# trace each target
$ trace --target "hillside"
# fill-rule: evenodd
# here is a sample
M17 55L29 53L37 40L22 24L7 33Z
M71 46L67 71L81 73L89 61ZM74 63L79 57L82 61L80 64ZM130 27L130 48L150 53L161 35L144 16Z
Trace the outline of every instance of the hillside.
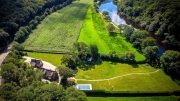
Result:
M63 6L70 4L73 1L71 0L0 0L0 52L4 50L9 43L14 39L15 34L19 29L20 27L28 25L30 21L36 17L37 18L42 19L45 17L43 16L45 12L49 11L49 9L53 7L55 9L57 9L56 5L63 4ZM30 32L32 28L31 26L28 30ZM21 33L21 36L24 36L24 33ZM35 21L37 22L36 19Z
M172 49L179 50L180 44L179 39L180 41L180 34L179 36L180 28L180 23L179 25L180 19L180 2L177 0L120 0L122 1L118 2L118 11L120 12L121 16L126 16L128 20L132 20L134 22L142 28L146 29L147 31L155 33L157 36L163 39L162 43L169 47L169 49Z

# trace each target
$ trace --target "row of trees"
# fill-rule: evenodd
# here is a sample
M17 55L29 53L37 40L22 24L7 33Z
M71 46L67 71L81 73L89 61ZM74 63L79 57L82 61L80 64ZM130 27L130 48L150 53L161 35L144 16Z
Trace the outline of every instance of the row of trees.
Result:
M82 42L81 42L74 44L75 48L74 53L71 55L67 54L63 55L63 57L61 59L61 63L67 67L68 67L74 70L75 68L76 70L76 66L77 66L85 70L89 69L89 67L95 64L99 64L103 61L101 60L116 62L120 62L133 63L137 62L135 60L135 54L134 56L133 52L127 52L127 53L123 55L119 55L114 51L110 51L109 54L99 54L98 50L97 45L93 44L88 45Z
M17 36L16 34L16 39L18 42L22 42L25 38L31 31L31 30L35 28L39 22L52 12L56 10L60 9L65 6L71 3L73 1L71 0L31 0L14 0L16 1L8 0L1 0L0 3L0 25L0 36L2 36L4 37L2 38L0 38L0 41L2 45L0 45L0 52L4 50L6 48L7 44L8 43L10 43L14 38L16 32ZM8 36L3 36L2 31L3 32L8 33ZM21 26L25 26L26 27L24 27ZM18 30L19 28L19 32ZM32 20L33 19L35 20Z
M31 20L27 26L23 26L18 29L20 30L16 32L14 40L20 43L25 41L25 40L29 34L30 34L32 30L36 28L36 27L45 17L58 10L64 7L68 4L72 2L72 0L66 0L66 2L61 3L63 4L57 5L56 3L56 6L51 6L53 7L49 6L47 7L51 7L50 9L48 8L45 9L44 13L42 12L43 13L39 16L35 16L35 18Z
M122 35L126 38L126 40L132 43L135 48L136 48L145 55L147 62L148 62L155 65L156 63L157 65L158 53L158 47L156 45L156 40L148 35L148 32L144 30L134 30L134 28L130 26L124 25L119 25L120 30L124 30L123 31Z
M110 51L109 54L101 54L100 58L103 60L108 61L117 62L130 63L136 63L135 58L135 56L133 52L126 52L126 53L122 55L118 55L115 51Z
M8 40L9 34L2 29L0 29L0 52L2 52L7 46L9 42Z
M171 49L179 50L180 44L179 40L180 40L179 32L180 30L180 23L179 25L180 19L179 17L180 13L180 2L177 0L140 0L142 1L134 0L122 0L118 2L118 11L119 11L121 15L125 15L129 21L130 20L131 20L138 24L141 27L146 29L147 31L154 32L160 37L164 39L163 43L167 45L171 46ZM113 0L116 1L117 3L117 0Z
M86 94L82 91L76 89L72 87L65 89L60 85L54 82L52 83L44 83L40 81L34 81L30 86L24 87L22 88L15 85L11 83L6 83L1 86L0 87L1 92L0 93L0 100L3 101L87 101L86 96Z
M134 47L135 47L146 56L148 64L149 63L150 63L155 66L160 67L164 70L164 72L171 75L175 72L179 71L180 69L180 53L178 51L168 50L159 58L158 53L158 47L156 45L156 40L153 38L148 36L148 35L147 31L139 30L134 30L134 28L129 26L124 25L120 25L121 31L123 28L123 32L122 34L126 39L128 41L132 43Z

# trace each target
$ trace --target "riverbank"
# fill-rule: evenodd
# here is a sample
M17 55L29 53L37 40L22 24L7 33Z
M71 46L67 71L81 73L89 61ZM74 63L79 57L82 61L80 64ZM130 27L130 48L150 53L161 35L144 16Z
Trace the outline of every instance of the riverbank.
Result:
M119 15L118 11L117 12L118 7L117 9L117 5L114 4L112 0L106 0L106 2L105 2L100 5L99 4L99 8L100 12L107 11L108 11L109 15L112 20L113 23L117 25L122 24L129 25L137 29L141 29L140 27L136 26L134 26L138 24L131 22L133 21L127 20L128 19L124 16ZM164 53L166 49L165 46L160 42L163 41L155 36L154 35L153 33L149 33L149 35L156 39L157 45L159 49L158 57L159 56L160 56Z
M141 61L145 60L145 57L141 54L133 47L131 43L127 42L125 38L124 38L118 33L109 33L106 29L106 25L110 24L108 23L110 22L106 22L101 14L97 13L91 8L89 8L87 12L85 20L82 27L78 41L79 42L83 42L87 44L96 44L99 50L99 53L102 54L109 54L109 52L114 51L119 55L125 54L125 53L129 52L133 52L135 56L135 60L137 61Z

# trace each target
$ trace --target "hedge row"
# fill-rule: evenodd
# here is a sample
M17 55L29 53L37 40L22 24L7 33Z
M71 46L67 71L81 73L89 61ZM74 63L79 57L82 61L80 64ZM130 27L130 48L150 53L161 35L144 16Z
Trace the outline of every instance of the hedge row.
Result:
M108 55L104 54L101 54L100 57L103 61L107 61L118 62L124 63L137 64L141 64L145 63L145 60L141 61L138 61L127 59L122 56L121 57L119 56L112 57Z
M59 51L55 51L43 50L23 50L21 51L28 52L35 52L46 53L59 54L72 54L72 52L67 52Z
M155 92L157 91L110 91L96 90L92 90L90 91L83 91L85 92L87 96L98 97L138 97L153 96L172 96L170 95L180 96L180 90L169 92L171 91L161 91L163 92L159 91Z

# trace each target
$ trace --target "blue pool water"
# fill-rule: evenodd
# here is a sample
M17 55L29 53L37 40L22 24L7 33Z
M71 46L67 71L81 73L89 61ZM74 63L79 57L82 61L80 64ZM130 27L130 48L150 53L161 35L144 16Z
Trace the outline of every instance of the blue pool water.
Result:
M78 84L77 87L77 89L82 90L92 90L92 88L91 84Z

